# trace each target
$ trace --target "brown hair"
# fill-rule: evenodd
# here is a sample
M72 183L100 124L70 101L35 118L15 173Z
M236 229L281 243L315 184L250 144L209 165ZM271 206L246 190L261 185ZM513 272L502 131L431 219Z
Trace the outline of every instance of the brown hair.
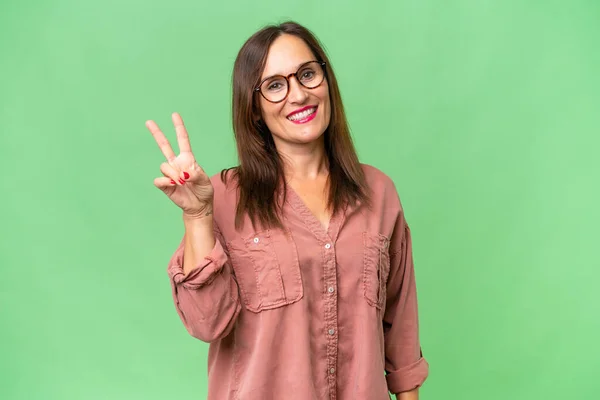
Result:
M316 37L306 28L294 22L289 21L278 25L266 26L251 36L240 49L234 64L232 114L233 126L237 147L239 166L222 171L221 176L225 183L229 177L227 171L233 170L232 176L237 181L238 199L235 222L236 229L243 225L243 217L246 212L254 226L258 221L263 228L282 227L280 216L283 203L279 201L279 194L287 195L284 180L283 162L277 151L271 134L261 117L258 98L259 94L254 89L259 83L271 44L279 37L284 34L294 35L302 39L308 46L318 61L326 63L326 81L328 85L331 105L331 116L329 125L324 133L325 150L329 167L329 185L328 206L335 213L346 205L359 201L369 205L367 184L351 138L337 81L333 70L325 52Z

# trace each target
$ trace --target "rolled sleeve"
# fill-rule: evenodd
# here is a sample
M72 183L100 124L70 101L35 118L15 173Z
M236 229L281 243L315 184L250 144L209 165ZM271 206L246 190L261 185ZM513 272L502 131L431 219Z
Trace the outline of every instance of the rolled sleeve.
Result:
M415 389L420 387L428 376L429 364L422 356L419 360L396 371L388 371L386 378L389 391L395 394Z
M217 239L213 248L200 264L194 268L186 275L183 270L184 240L180 245L172 257L167 270L170 279L174 303L178 314L186 329L192 336L209 343L227 336L232 330L241 309L239 298L239 290L232 271L227 254L220 240Z
M386 378L389 391L396 394L402 392L412 390L421 386L428 376L429 366L422 353L419 336L419 327L416 284L412 253L411 232L401 212L398 217L392 241L393 249L390 259L390 274L387 285L387 303L383 321L385 344L385 360Z
M183 257L184 247L182 242L172 258L167 271L169 276L175 284L183 286L190 289L197 289L205 285L210 284L216 275L221 272L228 258L219 240L215 240L215 244L209 255L205 257L202 263L194 268L186 275L183 270Z

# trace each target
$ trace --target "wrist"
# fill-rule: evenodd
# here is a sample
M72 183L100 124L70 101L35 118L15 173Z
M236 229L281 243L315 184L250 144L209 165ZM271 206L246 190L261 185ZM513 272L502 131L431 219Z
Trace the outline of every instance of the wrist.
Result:
M182 217L185 223L196 224L201 224L208 223L212 224L213 216L213 211L212 207L203 210L198 212L191 213L183 212Z

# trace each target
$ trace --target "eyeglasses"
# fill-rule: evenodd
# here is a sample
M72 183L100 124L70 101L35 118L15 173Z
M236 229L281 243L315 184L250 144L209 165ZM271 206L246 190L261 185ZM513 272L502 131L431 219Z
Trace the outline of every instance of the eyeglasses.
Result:
M280 75L275 75L264 79L253 91L260 92L263 97L268 101L274 103L278 103L284 100L289 93L290 84L288 79L293 75L301 85L308 89L313 89L317 87L323 82L325 75L325 70L326 62L310 61L302 64L296 72L286 76Z

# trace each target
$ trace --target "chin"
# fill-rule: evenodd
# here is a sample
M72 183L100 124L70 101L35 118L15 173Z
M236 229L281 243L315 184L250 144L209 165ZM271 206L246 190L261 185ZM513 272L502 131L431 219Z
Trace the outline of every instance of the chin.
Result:
M298 140L302 142L307 143L313 142L321 139L325 130L310 130L310 131L299 133L301 134L290 135L290 137L294 137L298 139Z
M304 126L298 125L294 125L290 126L290 121L285 121L281 126L280 134L272 133L276 141L278 139L284 142L300 144L308 144L322 139L323 135L327 128L325 124L313 120Z
M290 137L295 137L308 139L315 140L321 137L325 131L326 131L327 127L324 123L315 121L311 121L305 126L296 126L288 127L287 131Z

